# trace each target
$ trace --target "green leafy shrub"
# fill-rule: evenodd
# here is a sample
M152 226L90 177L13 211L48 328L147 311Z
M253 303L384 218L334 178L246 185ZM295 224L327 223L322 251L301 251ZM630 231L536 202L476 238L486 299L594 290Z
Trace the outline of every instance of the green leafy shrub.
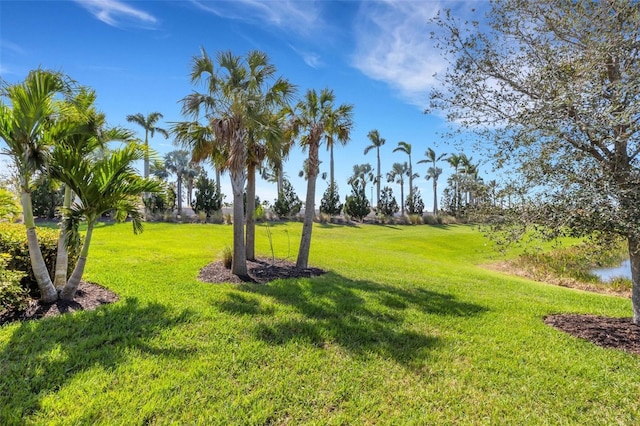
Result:
M344 206L344 211L346 215L357 219L360 221L370 213L370 204L366 196L364 186L354 182L351 195L347 196Z
M0 188L0 221L3 220L13 221L19 216L21 212L21 208L19 203L15 196L9 191L3 188Z
M198 178L195 185L195 197L191 203L191 207L197 215L201 212L205 213L207 219L209 219L214 212L221 210L223 202L224 195L219 193L216 186L215 180L207 178L207 175L201 174Z
M276 214L281 218L294 216L299 213L302 207L302 201L298 197L292 185L288 180L284 180L282 190L274 204L273 209Z
M6 309L13 310L24 310L27 308L29 299L29 293L21 286L20 282L24 275L20 272L7 270L5 268L6 263L0 261L0 310Z
M343 206L340 202L338 188L336 184L330 184L324 193L322 198L320 202L320 208L319 206L320 213L326 214L330 216L335 216L339 215L342 210Z
M424 203L421 197L419 190L415 189L408 194L405 204L407 214L412 215L422 215L424 208ZM411 222L413 223L413 219Z
M21 281L21 286L35 297L39 296L37 284L35 277L32 270L28 248L25 225L21 224L0 223L0 253L6 254L7 258L7 262L6 269L25 274ZM37 233L42 253L50 275L54 276L59 231L55 229L43 228L38 228ZM70 249L69 256L68 274L71 274L76 263L79 253L79 249Z
M390 187L386 186L381 190L380 202L377 208L377 214L389 217L392 216L399 211L399 207L397 202Z

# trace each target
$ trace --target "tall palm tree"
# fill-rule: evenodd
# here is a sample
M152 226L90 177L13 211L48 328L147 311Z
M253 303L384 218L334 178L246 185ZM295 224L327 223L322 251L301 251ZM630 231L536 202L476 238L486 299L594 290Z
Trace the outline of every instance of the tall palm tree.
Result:
M315 213L315 199L316 181L319 170L319 148L323 136L330 135L340 141L348 141L353 124L352 118L353 112L353 106L348 104L342 104L335 108L335 96L332 90L325 88L318 93L313 89L307 91L303 99L298 102L292 113L291 125L293 135L299 135L301 145L308 150L307 175L307 188L304 219L300 247L296 264L296 268L307 268L311 241L313 220Z
M393 163L391 171L387 173L387 178L388 182L394 182L400 185L401 191L401 213L403 217L405 213L404 192L404 178L409 175L409 168L406 161L403 163Z
M364 156L371 150L375 148L377 156L377 174L375 178L377 195L376 202L376 206L380 203L381 181L381 168L380 151L380 147L384 145L386 141L384 138L381 138L378 130L374 129L369 132L367 136L371 140L372 144L368 146L364 149Z
M158 182L140 177L134 167L134 162L143 159L147 148L136 144L129 144L120 149L108 152L104 157L75 157L72 150L65 152L63 148L55 152L50 175L69 186L76 195L77 199L68 209L64 209L63 213L69 232L69 240L77 239L78 225L82 219L86 220L87 228L83 245L75 268L60 294L62 300L73 300L84 271L95 224L102 214L115 209L115 218L119 221L123 221L129 217L132 221L134 233L142 232L141 194L162 190Z
M442 169L437 166L437 162L445 158L447 154L445 153L438 155L436 153L432 148L428 148L425 152L426 159L420 160L419 159L418 164L425 163L431 163L431 165L428 169L426 174L425 179L428 180L432 179L433 185L434 200L433 215L437 215L438 210L437 201L437 182L439 177L442 173Z
M2 87L2 97L7 99L10 106L4 103L0 104L0 136L5 142L7 147L2 151L11 157L18 172L24 223L26 227L29 253L33 270L41 295L41 302L53 302L59 297L50 277L39 244L32 210L31 193L31 184L34 174L44 169L49 155L50 141L45 136L47 129L55 119L56 111L54 99L57 94L71 95L71 84L66 77L59 73L39 69L29 73L24 82Z
M153 137L156 131L161 134L167 139L169 136L168 132L162 128L155 125L163 116L160 112L151 112L146 117L141 113L125 116L127 121L140 125L145 130L144 149L145 147L144 166L144 177L149 178L149 137Z
M195 84L204 84L206 93L194 92L183 99L183 114L190 116L196 121L200 119L201 111L213 131L215 141L226 154L225 168L229 171L233 193L234 225L232 272L239 276L247 276L244 234L244 210L243 195L247 174L248 144L248 131L278 131L278 129L265 129L270 122L273 106L279 104L283 98L282 94L293 88L286 80L275 78L276 69L269 61L267 55L258 51L249 52L244 59L229 52L218 52L215 62L202 48L201 55L192 59L191 81Z
M193 168L189 159L189 153L184 150L175 150L166 154L164 158L164 164L167 170L176 175L177 197L177 202L178 214L182 215L182 206L183 196L182 191L184 184L183 182L184 178L191 174Z
M338 127L329 122L325 129L329 130L325 133L325 141L327 148L330 153L330 157L329 184L335 186L334 159L334 148L335 142L339 143L340 145L344 146L348 143L349 139L340 138L337 134L333 133L330 129L338 129ZM335 117L329 118L331 119Z
M408 166L409 188L409 193L412 193L414 188L413 185L413 179L419 177L419 175L413 173L412 164L412 145L409 143L403 141L399 141L397 147L392 152L399 152L397 151L403 152L408 155L409 159Z
M460 207L461 201L460 191L459 184L459 176L458 174L461 163L461 155L451 154L446 160L454 170L454 174L452 178L454 185L454 198L453 202L454 210L454 214L456 214Z

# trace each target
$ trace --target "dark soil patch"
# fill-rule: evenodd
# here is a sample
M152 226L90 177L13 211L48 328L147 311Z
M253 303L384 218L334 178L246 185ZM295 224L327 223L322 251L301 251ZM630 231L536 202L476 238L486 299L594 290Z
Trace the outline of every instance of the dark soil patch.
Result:
M599 346L621 350L631 353L640 355L640 326L633 324L631 318L615 318L589 315L567 314L548 315L545 319L545 323L574 336L580 338L585 339Z
M60 300L50 304L42 304L32 298L29 303L27 309L23 311L14 311L8 310L0 311L0 325L16 321L23 321L59 315L70 312L74 312L84 310L92 310L104 304L112 303L118 300L118 296L114 293L95 283L81 282L78 288L74 301L69 302Z
M302 269L297 269L295 263L284 260L277 260L274 262L269 259L257 259L254 261L247 261L248 277L240 277L233 274L230 269L225 268L221 261L214 262L204 267L200 272L198 277L201 281L211 283L241 283L246 282L264 284L276 279L299 278L304 278L322 275L327 272L319 268L310 267Z

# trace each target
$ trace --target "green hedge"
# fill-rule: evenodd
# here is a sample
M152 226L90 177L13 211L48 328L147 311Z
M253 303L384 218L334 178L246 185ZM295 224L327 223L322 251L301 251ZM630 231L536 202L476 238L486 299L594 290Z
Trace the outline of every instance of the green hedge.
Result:
M6 269L23 272L25 275L20 284L31 293L34 297L38 297L39 293L36 281L31 266L27 242L26 229L23 224L0 223L0 254L6 254L7 262ZM55 269L55 263L57 251L57 246L59 234L59 230L46 228L37 228L37 233L40 247L51 277L53 280ZM77 261L79 250L76 250L69 253L69 263L68 274L71 274Z

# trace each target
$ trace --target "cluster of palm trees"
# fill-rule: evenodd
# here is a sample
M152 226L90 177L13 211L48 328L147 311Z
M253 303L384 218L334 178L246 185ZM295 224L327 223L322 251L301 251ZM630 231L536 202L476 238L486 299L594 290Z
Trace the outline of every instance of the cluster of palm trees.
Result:
M121 128L107 126L105 116L95 109L96 92L77 84L61 73L38 69L29 73L22 83L3 85L1 89L2 102L0 106L0 135L6 146L2 152L11 158L18 173L21 202L30 258L43 302L52 302L58 299L73 300L84 271L94 226L102 214L111 210L120 221L130 217L135 233L142 231L142 213L140 207L140 194L147 192L154 192L160 189L157 183L139 176L134 167L135 162L145 158L147 150L133 139L132 133ZM52 280L40 250L32 209L31 192L38 180L45 178L55 179L65 184L65 197L61 210L63 214L54 279ZM67 278L68 260L68 247L80 243L78 228L81 219L86 221L87 229L76 265L71 275ZM111 150L106 143L112 141L126 141L125 146Z
M255 183L258 170L264 175L268 167L277 178L279 194L283 186L283 164L296 142L309 153L306 162L307 191L302 235L296 264L298 268L307 268L315 206L316 181L319 171L319 148L323 141L332 154L335 143L347 143L352 126L352 106L347 104L335 105L335 94L329 89L307 91L300 100L292 103L296 88L288 80L276 76L277 70L264 52L252 51L243 57L227 51L219 52L212 58L203 48L199 54L191 59L191 81L198 89L182 99L182 112L186 120L172 124L170 132L174 134L176 143L190 152L192 163L210 162L218 174L224 170L229 174L233 196L233 244L232 273L241 276L247 276L246 261L255 258L255 219L253 213L244 214L255 211ZM243 198L246 187L246 208ZM333 167L330 176L333 182Z
M417 190L414 184L414 179L418 178L419 174L413 172L412 151L412 144L401 140L393 150L393 152L400 152L408 155L408 162L397 162L393 163L391 170L386 174L387 182L394 182L400 186L401 196L401 214L405 215L405 203L404 190L405 178L408 178L409 190L409 195L415 195ZM441 154L437 154L432 148L428 148L425 153L426 159L418 161L418 164L425 163L431 164L425 176L426 180L432 180L433 184L433 195L434 199L433 208L433 215L437 214L438 210L437 195L437 181L442 173L442 169L437 167L437 163L445 158L446 153ZM386 143L385 139L381 137L378 130L374 129L368 133L368 137L372 143L364 148L364 156L375 148L377 156L377 172L372 179L376 186L376 205L380 205L382 174L381 175L380 148Z

